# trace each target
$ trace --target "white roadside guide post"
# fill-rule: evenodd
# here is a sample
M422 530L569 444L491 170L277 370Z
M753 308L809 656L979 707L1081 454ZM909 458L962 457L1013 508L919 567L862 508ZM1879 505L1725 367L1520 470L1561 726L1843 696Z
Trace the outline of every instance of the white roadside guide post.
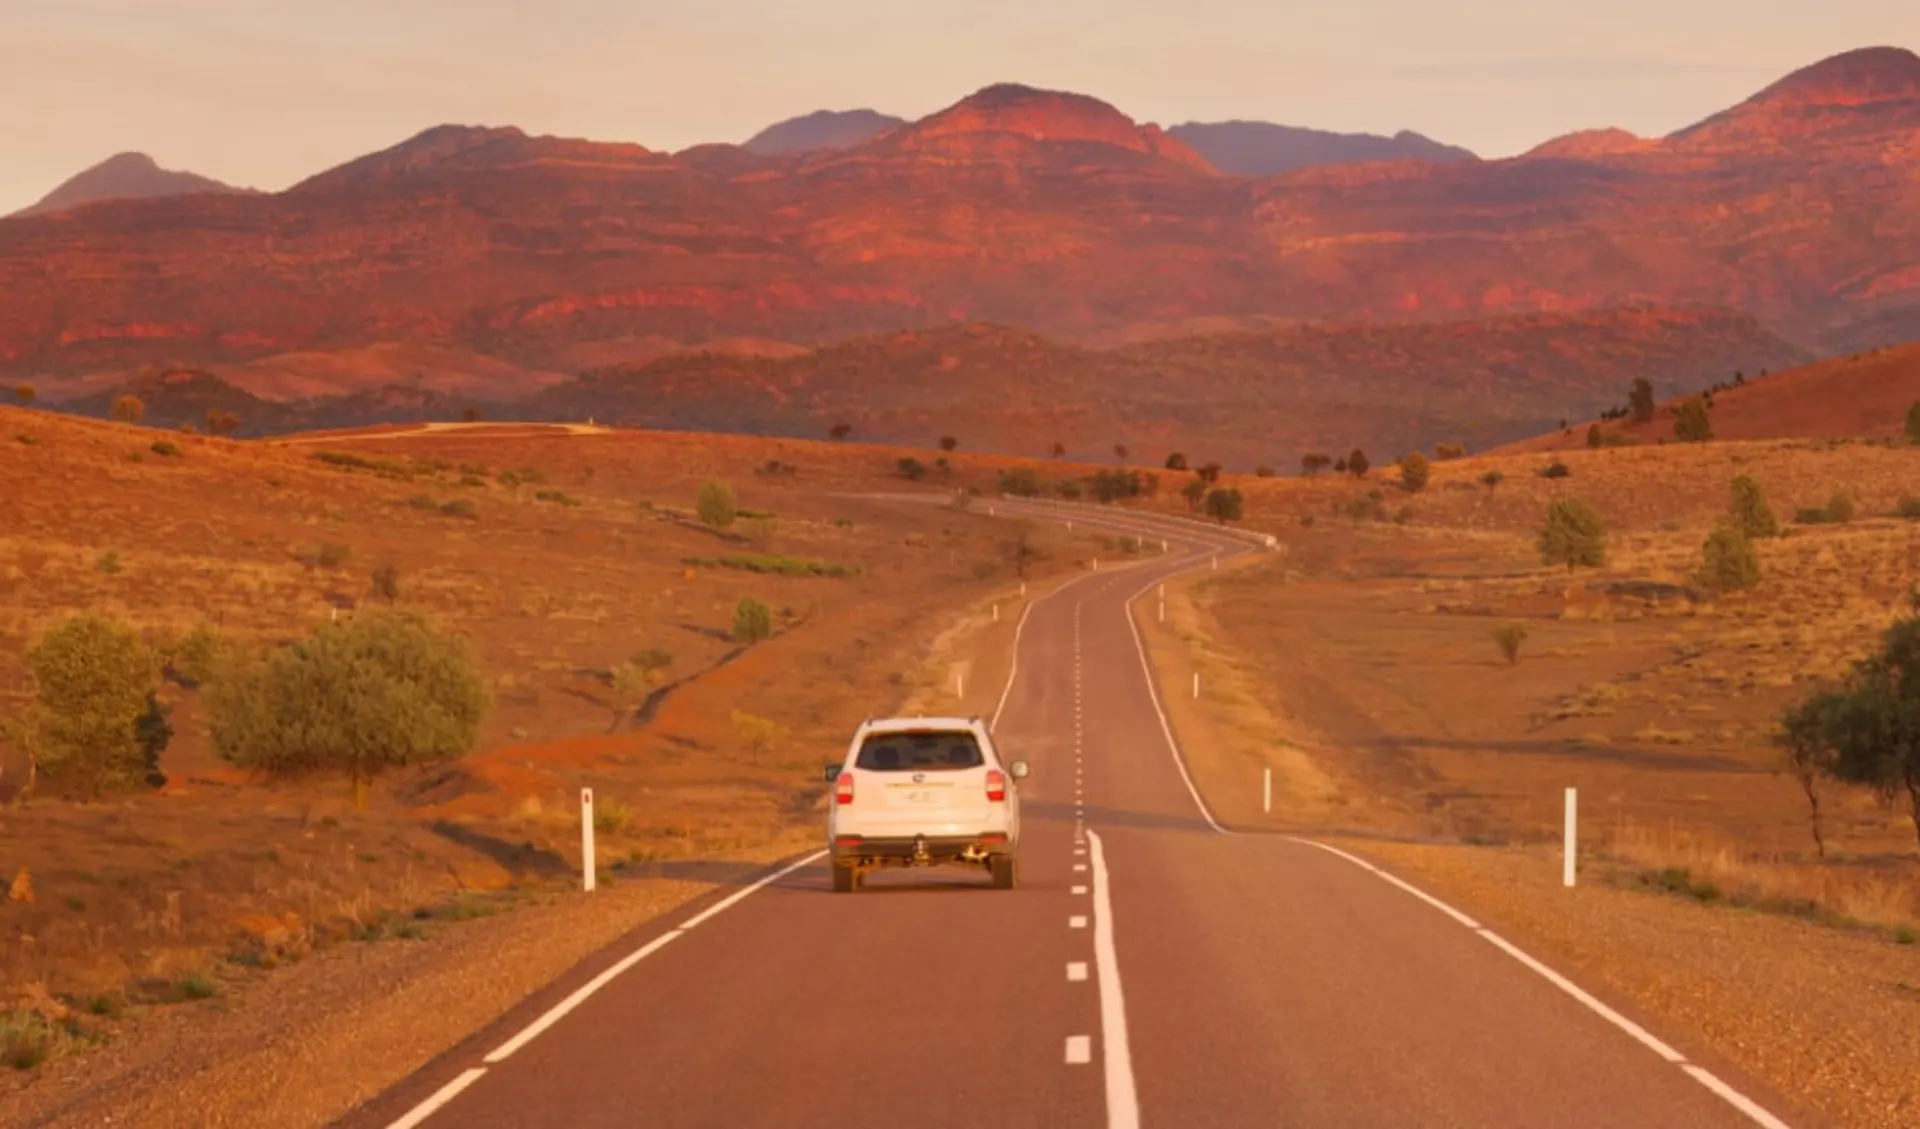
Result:
M582 869L584 891L591 892L595 890L596 882L595 849L595 835L592 788L582 788L580 801L581 813Z
M1200 695L1200 676L1197 671L1193 674L1192 681L1192 694L1195 699L1198 699Z
M1576 885L1577 841L1577 789L1569 786L1565 791L1565 816L1563 858L1563 886L1570 888Z
M1270 764L1263 769L1263 813L1271 813L1272 789L1272 772Z

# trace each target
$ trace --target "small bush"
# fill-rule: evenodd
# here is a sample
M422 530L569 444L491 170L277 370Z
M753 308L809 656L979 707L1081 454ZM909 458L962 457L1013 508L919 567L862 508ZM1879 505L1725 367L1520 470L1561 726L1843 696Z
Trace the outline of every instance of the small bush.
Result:
M683 563L697 567L718 567L763 574L803 577L847 578L856 572L847 566L774 554L747 555L741 554L715 558L693 557L683 558Z
M336 543L323 543L314 557L314 563L323 568L331 569L341 567L351 556L351 547Z
M596 832L611 834L623 832L631 825L632 811L630 805L618 799L596 795L594 799L593 812L593 819Z
M1550 504L1538 545L1543 564L1563 564L1571 571L1578 567L1599 567L1604 564L1606 553L1606 532L1604 520L1592 506L1577 498L1558 499Z
M1270 478L1276 476L1276 471L1271 465L1261 464L1254 467L1254 473L1257 478Z
M471 749L489 702L485 674L465 641L404 613L379 613L321 626L308 639L282 649L215 682L206 704L215 750L238 766L284 775L324 772L344 774L351 783L356 806L364 806L368 784L386 768L456 758Z
M737 518L737 507L734 493L730 487L720 481L708 480L699 489L696 501L696 511L701 522L712 529L723 530L731 526Z
M399 599L401 589L400 570L396 565L389 563L375 567L370 576L370 589L373 595L384 600L391 606Z
M151 444L149 449L153 454L165 458L176 458L181 456L181 449L174 443L168 440L160 440Z
M771 636L773 627L771 609L764 603L750 596L742 598L736 607L732 627L732 634L735 639L750 644L764 640Z
M478 519L478 507L473 501L466 499L455 499L447 502L440 506L440 513L445 516L469 520Z
M911 481L918 481L926 478L928 472L927 467L916 458L912 457L902 457L897 460L896 469L898 475Z
M1703 564L1699 582L1712 591L1725 592L1747 590L1757 585L1760 577L1758 556L1750 540L1737 525L1727 522L1717 526L1703 546Z
M1510 665L1517 665L1522 645L1529 635L1526 627L1519 623L1507 623L1495 628L1490 635L1502 655Z
M957 448L958 442L957 438L950 436L942 436L937 443L942 451L951 453Z
M1674 435L1684 442L1704 442L1713 438L1713 428L1706 403L1696 396L1684 402L1676 414L1674 426Z
M196 686L203 686L217 680L231 648L213 625L202 620L176 643L169 659L169 665L175 672Z
M1436 443L1434 450L1436 461L1446 461L1464 458L1468 452L1467 446L1462 443L1442 443Z
M997 487L999 493L1006 496L1030 498L1038 496L1044 491L1035 470L1029 467L1016 467L1001 471L998 476Z
M1400 471L1403 488L1411 493L1418 493L1425 489L1430 479L1431 467L1426 457L1418 452L1413 452L1400 459Z
M1204 503L1204 511L1207 516L1223 523L1242 519L1244 511L1244 500L1240 490L1236 488L1221 488L1217 487L1207 492Z
M110 411L111 418L116 421L128 424L138 424L144 416L145 404L133 395L122 395L113 402Z
M1731 495L1729 513L1731 523L1748 539L1766 538L1778 536L1779 525L1759 483L1750 476L1742 475L1733 480L1730 489Z
M1920 496L1910 495L1903 495L1896 505L1895 514L1899 517L1912 520L1920 520Z
M536 492L534 496L537 501L542 501L569 507L576 507L583 505L581 501L568 495L562 491L556 490L542 490Z
M1920 401L1915 401L1908 410L1905 421L1905 433L1908 440L1913 443L1920 444Z
M55 778L71 780L88 795L136 784L148 777L166 741L151 720L160 712L153 696L159 685L159 661L133 628L103 617L81 614L48 631L26 656L35 689L28 743L36 768Z
M1571 477L1571 469L1561 461L1556 459L1538 472L1541 478L1553 480Z
M1355 477L1364 477L1368 471L1370 465L1367 457L1361 449L1355 448L1345 459L1347 472Z
M120 559L116 551L107 551L97 558L95 564L96 569L102 573L113 574L118 573L121 569Z
M1181 452L1173 452L1168 455L1164 463L1164 469L1171 471L1183 472L1189 469L1187 457Z
M1480 481L1487 488L1490 493L1505 480L1504 474L1497 469L1487 471L1481 476Z
M1825 510L1829 523L1844 524L1852 521L1856 514L1856 506L1852 495L1845 491L1838 491L1831 496Z

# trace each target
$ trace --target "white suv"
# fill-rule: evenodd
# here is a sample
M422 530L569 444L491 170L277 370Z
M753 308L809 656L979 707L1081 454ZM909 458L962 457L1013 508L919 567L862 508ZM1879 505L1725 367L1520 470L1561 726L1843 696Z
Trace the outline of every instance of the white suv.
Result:
M835 789L827 821L835 891L857 891L869 869L887 866L969 865L987 868L997 888L1016 886L1019 815L1016 782L1028 774L1024 762L1004 764L979 718L901 718L867 721L855 733L843 763L826 767L825 776Z

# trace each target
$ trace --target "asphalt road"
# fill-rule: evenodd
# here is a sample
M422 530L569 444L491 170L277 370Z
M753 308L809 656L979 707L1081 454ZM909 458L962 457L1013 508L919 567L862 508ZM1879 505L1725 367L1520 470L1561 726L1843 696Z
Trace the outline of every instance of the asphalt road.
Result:
M1130 600L1165 575L1203 565L1207 553L1254 551L1243 541L1179 524L1139 529L1174 541L1171 554L1090 574L1031 606L995 731L1000 745L1034 769L1023 789L1022 888L997 892L970 871L885 872L858 895L833 895L823 861L805 861L637 932L341 1122L342 1129L593 1129L832 1126L837 1129L1194 1126L1733 1129L1781 1125L1773 1097L1716 1065L1713 1073L1460 914L1321 846L1277 834L1236 833L1216 825L1187 779L1162 719L1128 612Z

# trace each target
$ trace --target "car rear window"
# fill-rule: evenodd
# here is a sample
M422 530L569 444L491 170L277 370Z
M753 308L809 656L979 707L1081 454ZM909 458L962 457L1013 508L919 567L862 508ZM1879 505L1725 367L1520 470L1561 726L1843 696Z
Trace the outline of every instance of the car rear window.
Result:
M927 732L910 732L870 735L864 740L856 757L855 767L869 771L937 771L976 768L984 765L984 755L974 735L969 731Z

